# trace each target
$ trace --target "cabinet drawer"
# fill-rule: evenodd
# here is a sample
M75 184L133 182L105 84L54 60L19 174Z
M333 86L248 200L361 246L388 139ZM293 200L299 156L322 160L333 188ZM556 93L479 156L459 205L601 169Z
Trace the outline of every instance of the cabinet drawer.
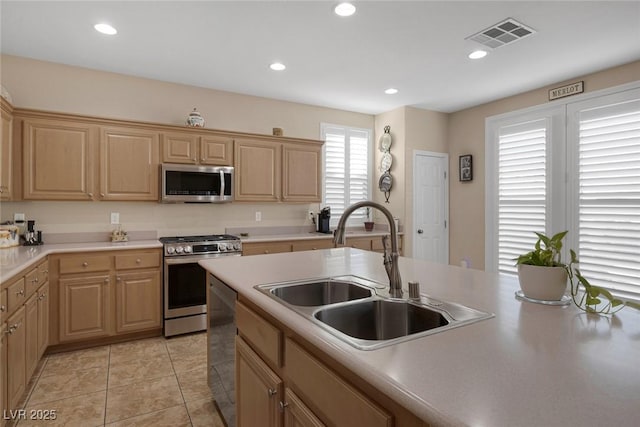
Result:
M384 249L382 242L382 236L378 237L376 237L372 238L372 250L382 252ZM402 240L403 240L401 236L398 236L398 250L399 252L402 248Z
M252 346L252 347L269 361L279 367L281 366L282 333L275 327L269 323L264 319L240 303L236 303L236 321L239 334L245 338Z
M390 427L392 423L392 416L362 394L291 340L286 339L286 360L285 365L289 379L295 386L296 391L299 391L303 400L313 404L312 410L329 425L343 426L358 425L373 427Z
M23 277L11 285L7 289L7 312L10 313L22 305L26 299L25 296L25 281Z
M345 246L364 250L370 251L372 247L372 239L370 238L347 238Z
M243 244L243 255L245 256L249 255L270 254L276 253L291 252L292 246L290 242L272 242L270 243L247 243Z
M334 248L333 240L329 239L321 239L315 240L295 241L292 244L292 249L295 253L295 251L303 251L325 249Z
M8 311L7 300L7 290L5 289L0 291L0 323L1 325Z
M111 270L111 256L105 255L98 255L96 256L78 256L61 258L59 268L61 274L91 272Z
M115 256L115 268L118 270L126 269L149 268L160 267L160 255L158 251L154 253L137 253L118 255Z
M39 285L39 281L38 272L37 268L35 268L25 275L25 297L28 298L38 289Z

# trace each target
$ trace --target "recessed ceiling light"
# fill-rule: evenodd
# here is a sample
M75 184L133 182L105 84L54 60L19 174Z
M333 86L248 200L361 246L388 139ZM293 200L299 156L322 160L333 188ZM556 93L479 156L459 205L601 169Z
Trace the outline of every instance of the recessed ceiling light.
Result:
M277 62L270 64L270 68L275 71L281 71L286 69L286 67L284 64Z
M350 16L354 14L356 10L355 6L350 3L346 2L344 2L339 4L335 7L334 12L338 15L342 17L346 17Z
M398 91L397 89L393 88L389 88L384 91L386 95L387 94L392 95L392 94L396 94Z
M487 54L487 52L483 50L476 50L468 55L469 58L472 59L479 59L485 57Z
M95 30L101 33L108 35L113 35L117 34L117 30L115 28L108 24L103 23L99 23L99 24L94 25Z

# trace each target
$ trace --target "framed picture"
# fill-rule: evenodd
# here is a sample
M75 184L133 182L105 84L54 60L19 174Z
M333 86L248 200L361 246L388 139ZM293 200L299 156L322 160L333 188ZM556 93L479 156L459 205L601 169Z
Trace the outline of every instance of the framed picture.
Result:
M473 177L472 164L472 155L468 154L469 155L465 155L459 156L459 181L471 181Z

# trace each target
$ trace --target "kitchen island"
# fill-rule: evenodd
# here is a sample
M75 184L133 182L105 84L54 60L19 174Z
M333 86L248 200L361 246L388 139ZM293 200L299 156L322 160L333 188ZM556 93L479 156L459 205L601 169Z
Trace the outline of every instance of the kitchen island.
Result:
M273 299L254 289L255 285L302 279L329 277L350 274L387 284L387 278L380 254L349 248L337 248L314 251L206 260L199 263L219 279L237 291L240 299L248 302L285 327L289 334L299 337L369 385L384 394L428 425L519 426L564 426L637 425L640 390L640 313L628 308L613 318L586 315L572 305L564 307L546 306L519 301L513 296L518 287L516 278L400 257L399 264L405 290L409 281L420 281L422 294L495 314L494 318L374 350L358 350Z

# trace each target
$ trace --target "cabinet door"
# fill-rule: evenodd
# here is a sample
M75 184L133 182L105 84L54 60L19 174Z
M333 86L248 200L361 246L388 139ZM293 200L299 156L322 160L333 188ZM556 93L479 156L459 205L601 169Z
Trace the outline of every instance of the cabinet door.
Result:
M278 201L280 196L280 156L281 144L268 141L236 140L234 144L235 190L235 200L242 201Z
M7 409L7 404L6 399L7 395L6 386L7 371L6 350L6 341L7 329L5 323L0 323L0 414L5 414L5 410ZM5 425L4 415L0 419L0 427Z
M233 165L233 139L229 137L210 135L200 137L200 163L208 165Z
M50 313L49 304L49 285L48 282L41 286L37 293L38 303L38 325L37 329L38 353L38 359L40 359L47 349L49 340L49 317Z
M321 202L321 147L316 145L312 146L306 146L294 144L284 144L282 149L283 151L283 183L282 200L293 202Z
M15 314L8 319L7 324L7 368L7 409L16 409L25 389L26 368L25 359L25 341L26 337L25 330L25 309L23 305Z
M116 333L130 332L152 328L159 328L161 324L161 292L160 271L155 271L116 273Z
M85 276L70 278L60 277L59 282L59 330L61 342L98 337L109 335L110 314L110 280L109 275L99 275L95 276Z
M281 379L276 375L242 339L236 336L236 423L237 427L267 426L272 427L280 426L282 421L281 417L280 404L283 395L283 384Z
M26 119L24 123L23 136L23 198L31 200L93 200L94 176L94 129L88 124L52 120Z
M103 128L101 133L100 148L100 199L105 200L140 201L158 201L159 157L159 136L157 132L128 128Z
M325 426L302 401L299 397L288 388L285 388L284 420L284 427L321 427Z
M162 162L167 163L196 164L198 159L197 154L199 136L191 133L166 133L162 135Z
M38 362L38 302L37 295L33 294L25 304L25 357L25 383L27 383L33 373L34 372Z
M13 171L12 152L12 136L13 118L9 111L2 108L1 112L2 130L0 137L0 200L11 200L12 196L12 175ZM2 106L4 107L4 101L2 101Z

